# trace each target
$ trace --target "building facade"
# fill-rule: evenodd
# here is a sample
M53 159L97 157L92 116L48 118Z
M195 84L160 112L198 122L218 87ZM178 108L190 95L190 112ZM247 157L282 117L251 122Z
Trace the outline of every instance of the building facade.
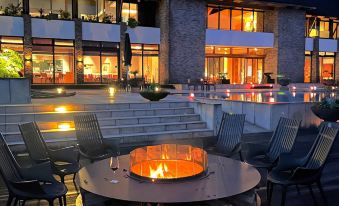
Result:
M0 48L8 48L20 52L24 61L24 75L32 79L32 83L37 85L86 84L105 84L124 78L123 51L124 32L130 33L132 47L132 65L129 70L129 77L140 79L148 83L155 82L163 84L174 83L185 83L202 79L219 83L226 79L226 84L267 83L267 75L273 78L286 77L297 83L322 82L328 80L339 80L339 57L338 53L339 23L339 3L321 4L317 1L263 0L246 1L216 0L76 0L45 0L2 0L0 4ZM140 23L136 28L125 27L125 22L132 18ZM19 5L23 8L8 10L10 4Z

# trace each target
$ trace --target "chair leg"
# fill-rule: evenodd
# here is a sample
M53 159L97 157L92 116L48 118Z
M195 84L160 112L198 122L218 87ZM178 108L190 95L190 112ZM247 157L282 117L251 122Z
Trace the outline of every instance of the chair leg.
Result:
M321 182L319 181L321 180L317 181L317 185L320 191L322 197L326 206L328 205L327 198L326 198Z
M14 201L14 206L17 206L18 200L16 197Z
M63 206L63 202L61 197L58 198L59 201L59 205L62 206Z
M61 182L64 183L64 176L60 176Z
M308 185L308 187L310 192L315 205L318 205L316 199L316 198L313 191L312 186L313 185Z
M66 199L66 195L63 196L63 200L64 206L68 205L67 204Z
M52 199L48 200L49 206L54 206L54 203L53 205L54 201L55 200L50 200Z
M6 206L7 204L7 206L11 206L11 204L13 200L13 196L11 195L9 195L7 202Z
M269 200L269 197L271 188L271 184L268 180L266 183L266 199Z
M298 185L295 185L297 190L297 192L300 196L300 190Z
M268 205L271 205L271 201L273 193L274 184L272 183L268 183L270 184L270 188L268 196Z
M284 186L283 184L282 189L282 193L281 206L284 206L285 205L286 197L287 190L287 186Z
M239 156L241 161L244 162L244 159L241 151L239 151Z
M76 173L74 173L73 176L73 182L75 182Z

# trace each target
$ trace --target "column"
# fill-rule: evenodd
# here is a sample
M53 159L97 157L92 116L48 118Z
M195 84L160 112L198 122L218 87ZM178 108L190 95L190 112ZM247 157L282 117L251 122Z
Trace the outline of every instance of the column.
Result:
M33 73L32 54L32 33L31 22L31 18L29 14L23 14L24 28L23 50L24 58L24 73L25 77L31 79L31 83L33 79Z
M304 81L304 67L305 45L305 11L301 10L285 8L278 8L269 11L265 11L264 23L265 32L270 32L274 33L274 44L273 49L268 49L265 61L265 72L272 72L274 76L279 75L289 78L294 82L300 83Z
M197 80L203 77L205 58L205 47L206 25L206 2L203 0L161 0L159 5L160 25L160 31L161 35L160 40L161 44L160 49L160 79L161 83L187 83L187 79Z
M319 83L320 81L320 70L319 53L319 37L317 37L313 39L313 49L312 53L311 70L311 82L314 83Z
M335 78L336 82L339 82L339 40L337 40L337 46L338 44L337 48L337 52L335 58Z
M75 39L74 43L75 49L75 60L76 62L75 67L75 71L76 79L75 77L76 82L74 83L79 84L85 83L84 82L84 72L83 57L83 53L82 34L82 22L80 19L76 18L74 18L75 26Z

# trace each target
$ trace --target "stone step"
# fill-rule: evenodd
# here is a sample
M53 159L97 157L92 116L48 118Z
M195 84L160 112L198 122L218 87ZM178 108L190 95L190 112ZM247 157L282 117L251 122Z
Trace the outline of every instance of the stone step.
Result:
M106 118L99 118L98 121L101 126L111 126L128 125L149 124L162 123L185 122L199 121L201 117L197 114L181 114L177 115L173 115L151 116L129 117ZM19 122L17 123L0 123L0 131L5 133L12 132L19 132L18 124L28 123L26 122ZM38 122L39 128L42 130L46 130L57 129L60 122ZM73 121L66 122L74 127Z
M190 130L179 130L160 132L138 133L133 134L115 135L104 136L104 138L108 139L112 138L116 138L120 139L120 143L123 145L144 144L145 145L149 144L153 144L157 141L161 142L162 141L188 140L208 138L213 138L213 130L207 129L192 129ZM46 142L55 144L60 145L70 145L66 142L75 142L76 138L74 136L66 135L64 137L56 138L52 138L50 139L46 138ZM19 146L24 145L23 139L18 139L14 140L7 136L5 136L7 141L10 146ZM74 132L73 130L68 132Z
M177 131L181 130L206 129L206 123L201 121L195 121L193 122L178 122L168 123L146 124L131 125L109 126L101 126L101 131L104 136L113 136L134 135L138 135L140 132L145 134L155 132ZM64 130L60 129L42 130L43 135L45 139L58 139L66 137L75 137L75 132L74 128L70 128L72 129ZM11 142L21 141L22 139L20 132L8 132L4 134L7 140Z
M61 106L65 107L70 111L83 111L106 110L118 110L139 109L172 108L180 108L189 106L189 102L180 101L182 102L158 102L136 103L125 103L103 104L80 104L64 105L66 104L52 105L33 104L25 105L0 105L0 113L3 114L31 113L50 112L54 112L56 107L60 107Z
M0 114L0 123L9 123L26 122L33 121L42 122L47 121L45 122L58 121L73 121L73 114L88 113L95 113L98 118L104 118L127 117L131 117L152 116L169 115L190 114L194 114L194 109L190 107L179 107L177 108L164 108L142 109L132 109L110 110L96 110L76 111L72 111L64 113L52 112L25 113L7 114Z

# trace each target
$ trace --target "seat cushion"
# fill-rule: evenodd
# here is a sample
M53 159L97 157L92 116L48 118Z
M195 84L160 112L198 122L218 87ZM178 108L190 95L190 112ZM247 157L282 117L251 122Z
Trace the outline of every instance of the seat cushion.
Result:
M53 168L53 172L58 175L63 175L74 174L78 172L80 168L80 165L76 163L57 162L54 162Z

